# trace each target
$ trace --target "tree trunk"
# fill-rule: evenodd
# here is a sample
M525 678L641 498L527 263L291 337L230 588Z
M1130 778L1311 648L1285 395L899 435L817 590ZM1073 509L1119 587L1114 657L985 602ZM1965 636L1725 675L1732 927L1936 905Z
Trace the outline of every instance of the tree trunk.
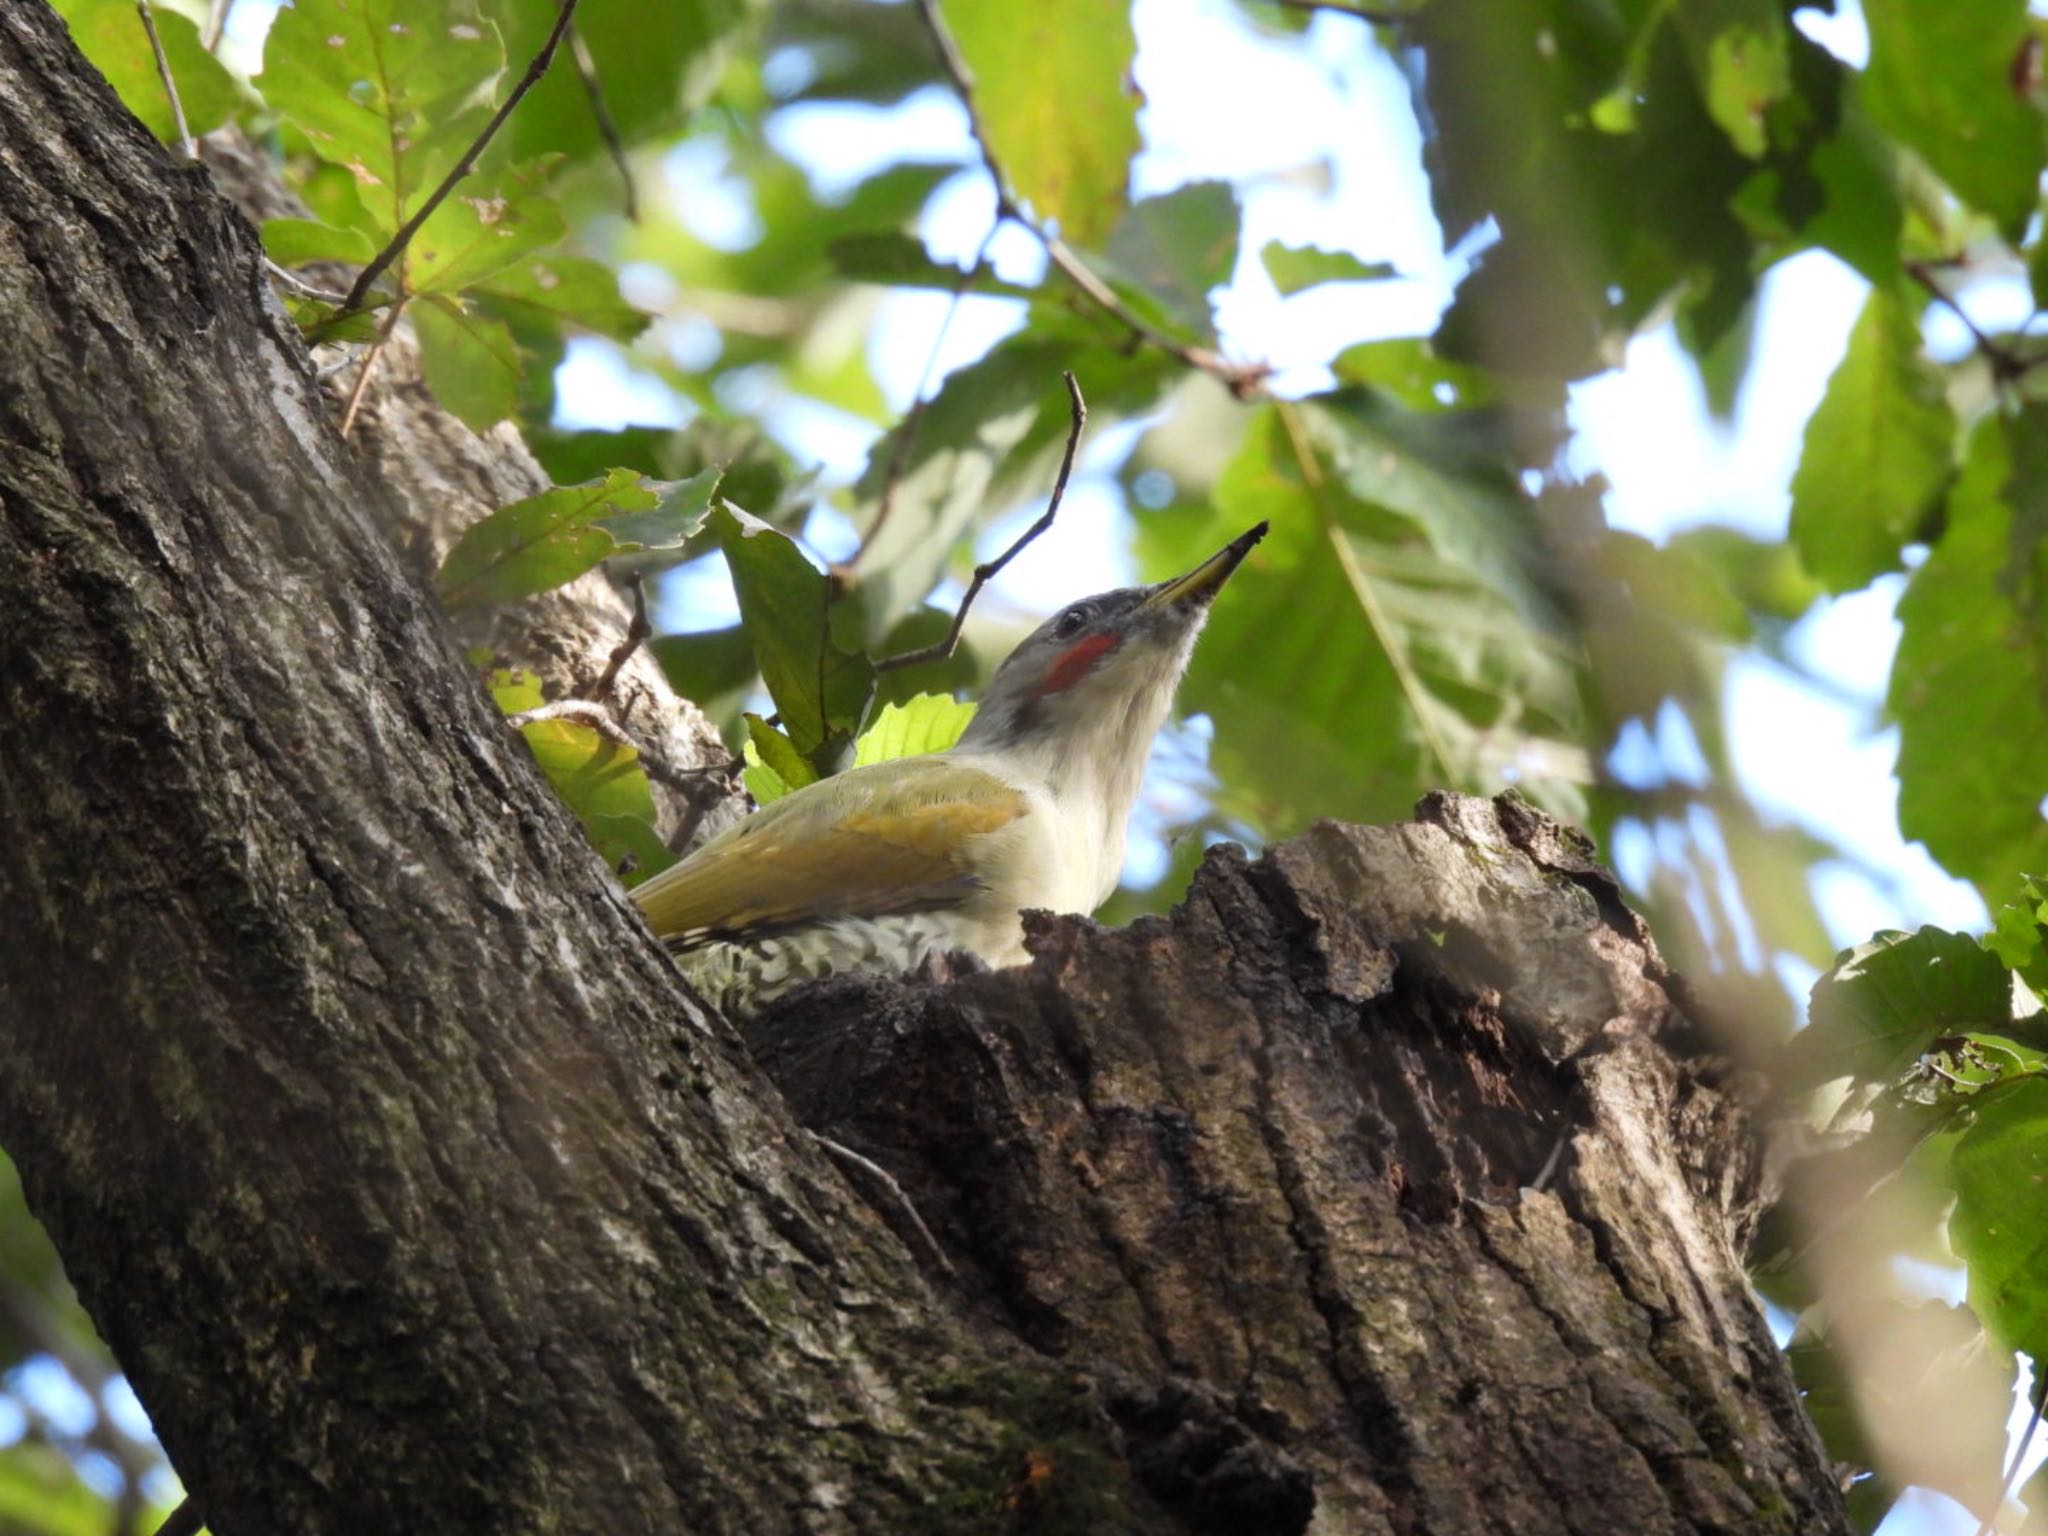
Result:
M388 533L406 516L373 461L344 442L240 216L128 119L40 4L0 11L0 615L0 1142L216 1532L662 1531L1836 1532L1841 1503L1737 1262L1760 1197L1749 1098L1690 1029L1642 929L1569 836L1514 802L1435 801L1403 829L1323 828L1256 863L1218 854L1180 913L1114 933L1071 919L1038 924L1029 968L952 983L842 985L792 1000L753 1032L786 1103L719 1019L704 1015L492 709Z

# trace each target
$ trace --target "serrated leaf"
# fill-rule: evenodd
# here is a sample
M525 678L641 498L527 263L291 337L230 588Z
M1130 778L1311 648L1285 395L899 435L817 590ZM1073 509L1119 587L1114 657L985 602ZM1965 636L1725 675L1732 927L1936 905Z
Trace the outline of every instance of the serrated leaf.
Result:
M1813 986L1807 1026L1790 1042L1788 1079L1797 1086L1809 1086L1843 1075L1872 1084L1891 1084L1940 1039L1974 1029L1997 1033L2011 1017L2011 986L2006 968L1969 936L1925 926L1913 935L1889 930L1838 955L1834 968Z
M818 780L819 774L786 736L757 714L747 713L743 718L748 734L742 748L744 782L758 805L766 805Z
M1870 32L1870 61L1864 76L1863 101L1873 121L1917 152L1957 195L1997 220L2011 238L2016 238L2035 208L2043 159L2042 119L2016 84L2014 72L2029 41L2027 0L1865 0L1864 13Z
M1533 528L1499 461L1465 438L1472 422L1408 415L1355 391L1294 405L1291 427L1276 408L1264 411L1214 489L1209 515L1139 514L1141 557L1148 578L1183 570L1262 517L1273 526L1220 596L1181 691L1181 707L1211 716L1219 808L1276 837L1321 814L1364 820L1400 816L1422 787L1499 788L1511 779L1537 799L1568 808L1589 768L1578 753L1580 658L1530 572L1541 565L1532 548Z
M838 767L837 759L852 743L874 690L874 671L867 657L835 635L832 580L811 564L788 536L728 504L720 503L708 521L726 555L742 617L764 683L776 705L782 728L796 749L821 773Z
M1130 10L1124 0L1045 0L1022 6L1005 0L942 0L941 9L976 79L975 104L994 153L1014 183L1014 189L1040 216L1053 220L1068 242L1093 247L1106 235L1125 199L1129 160L1139 146L1134 95L1125 85L1136 52Z
M435 294L413 305L411 313L420 350L422 374L435 399L473 430L482 431L512 415L517 408L524 369L519 347L505 323L451 295Z
M633 340L646 328L651 316L626 301L620 293L616 269L589 258L554 255L535 255L511 263L476 285L475 292L499 310L525 311L556 321L565 321L620 342Z
M1972 433L1961 476L1948 495L1944 532L1908 585L1897 609L1902 631L1887 700L1888 713L1899 723L1899 825L1906 838L1920 840L1948 870L1975 883L1993 909L2012 898L2024 873L2048 868L2048 822L2041 814L2042 787L2048 784L2048 647L2039 606L2047 575L2038 514L2048 491L2048 408L2030 403L2013 420L1988 415Z
M280 11L267 36L260 86L269 105L285 115L321 157L350 171L376 238L388 238L411 215L471 141L491 108L492 88L505 64L497 27L483 20L471 0L298 0Z
M169 101L134 0L53 0L54 9L63 17L78 48L118 92L123 104L163 143L174 143L178 135ZM202 44L194 21L166 6L153 8L154 21L190 132L196 136L211 132L229 119L242 97L232 75Z
M917 695L902 704L887 704L878 712L874 722L857 740L853 766L862 766L888 760L946 750L956 743L974 716L975 705L946 695L926 693Z
M2023 980L2036 995L2048 1001L2048 882L2032 875L2021 880L2015 898L1996 912L1993 928L1983 939L1984 945Z
M1973 1123L1957 1144L1950 1165L1957 1204L1949 1224L1951 1244L1968 1266L1968 1301L1994 1336L2038 1361L2048 1352L2048 1079L2029 1078L1986 1090L1974 1104Z
M495 191L473 183L464 183L446 198L420 228L402 256L407 290L418 293L455 293L471 289L560 240L566 228L554 202L532 189L507 180Z
M317 262L333 261L361 265L370 262L376 253L370 239L359 229L341 227L313 219L274 218L263 221L261 235L266 253L272 260L285 267L295 267Z
M1919 326L1895 290L1873 288L1818 408L1807 425L1799 466L1792 481L1791 533L1809 570L1832 592L1852 591L1898 565L1902 546L1918 537L1952 472L1956 424L1939 372L1922 356Z
M1278 240L1271 240L1261 250L1261 260L1277 289L1285 297L1318 285L1335 282L1377 281L1399 275L1391 264L1383 262L1365 262L1348 252L1290 245Z
M611 555L651 547L632 535L682 538L702 524L705 500L700 478L682 485L650 481L633 471L614 470L598 481L578 486L556 487L498 509L467 529L445 559L437 582L444 601L451 607L475 606L505 601L549 590L577 577ZM664 500L674 498L675 514L664 511Z

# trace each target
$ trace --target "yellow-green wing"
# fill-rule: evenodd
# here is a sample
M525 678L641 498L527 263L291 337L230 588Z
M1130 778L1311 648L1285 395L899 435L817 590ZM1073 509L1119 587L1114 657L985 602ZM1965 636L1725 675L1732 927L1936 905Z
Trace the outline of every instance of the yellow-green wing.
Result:
M969 853L972 840L1005 827L1027 812L1022 793L990 773L940 754L861 767L812 785L768 806L632 892L656 932L680 946L717 939L757 936L833 917L879 915L957 905L980 888Z

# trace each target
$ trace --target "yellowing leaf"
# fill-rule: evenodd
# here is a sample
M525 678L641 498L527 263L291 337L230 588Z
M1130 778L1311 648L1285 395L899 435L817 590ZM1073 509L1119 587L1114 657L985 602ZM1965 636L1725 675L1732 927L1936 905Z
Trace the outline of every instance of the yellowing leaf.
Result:
M886 704L856 743L853 767L944 750L956 743L974 716L976 706L944 694L919 694L902 704Z

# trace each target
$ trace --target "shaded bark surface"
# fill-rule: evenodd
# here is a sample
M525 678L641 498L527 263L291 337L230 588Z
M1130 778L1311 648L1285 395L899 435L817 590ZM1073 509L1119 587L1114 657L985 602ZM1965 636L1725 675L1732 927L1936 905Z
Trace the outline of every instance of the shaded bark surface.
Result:
M1213 853L1181 910L1118 932L1066 919L1039 922L1030 970L912 988L849 982L793 1001L748 1028L757 1056L809 1124L887 1167L956 1263L979 1324L1097 1373L1155 1491L1187 1497L1216 1530L1284 1530L1289 1498L1311 1485L1321 1532L1825 1532L1845 1528L1838 1491L1743 1275L1738 1254L1763 1198L1744 1084L1697 1038L1643 928L1579 838L1516 801L1433 797L1409 827L1321 826L1253 864L1234 848Z
M1570 837L1511 802L1438 801L1401 829L1323 828L1255 863L1219 854L1176 916L1114 933L1074 919L1040 923L1030 967L951 983L842 985L793 999L751 1036L786 1101L722 1022L703 1013L495 714L390 535L408 516L370 456L336 437L331 404L266 287L253 235L200 170L178 166L121 111L40 4L0 9L0 479L0 1141L213 1528L224 1536L376 1530L1137 1532L1840 1531L1841 1505L1735 1260L1759 1197L1746 1098L1694 1036L1641 929ZM816 1147L791 1110L896 1180Z

